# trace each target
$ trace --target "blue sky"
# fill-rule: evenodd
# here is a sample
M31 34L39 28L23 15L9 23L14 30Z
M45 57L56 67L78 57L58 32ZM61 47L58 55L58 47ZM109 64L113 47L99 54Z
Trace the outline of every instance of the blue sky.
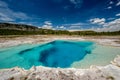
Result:
M59 29L76 30L88 30L105 31L113 31L120 30L120 0L0 0L0 22L8 22L26 24L33 25L44 28L53 29Z

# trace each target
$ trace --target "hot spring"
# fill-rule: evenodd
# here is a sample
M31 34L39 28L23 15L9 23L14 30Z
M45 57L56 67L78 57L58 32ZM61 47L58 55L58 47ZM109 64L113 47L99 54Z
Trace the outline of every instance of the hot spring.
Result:
M58 40L44 44L25 44L12 47L6 48L1 48L0 51L0 67L1 69L6 68L11 68L17 66L27 69L31 68L33 66L42 66L51 67L58 68L56 67L65 68L87 68L91 66L89 65L104 65L109 64L111 60L112 60L117 56L115 55L120 55L120 48L118 47L107 46L99 45L94 42L88 41L67 41Z

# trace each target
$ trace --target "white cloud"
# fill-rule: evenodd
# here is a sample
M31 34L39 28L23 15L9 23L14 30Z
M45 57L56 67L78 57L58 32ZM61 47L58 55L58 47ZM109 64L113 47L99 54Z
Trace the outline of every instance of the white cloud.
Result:
M118 1L118 4L117 2L116 6L120 6L120 1Z
M107 9L112 9L112 7L110 6L108 6Z
M43 25L42 28L45 29L52 29L54 27L50 25Z
M73 23L75 24L70 24L69 26L69 30L73 30L78 29L80 30L84 24L82 23Z
M2 1L0 1L0 7L8 7L8 4Z
M19 19L24 20L29 19L31 18L24 13L20 12L16 12L12 14L14 15L14 16Z
M104 18L99 19L101 18L96 18L88 20L93 24L96 24L101 25L105 23L106 19Z
M113 4L115 2L111 1L110 0L109 4Z
M109 2L107 7L104 9L112 9L113 7L114 2L110 0L110 2Z
M5 1L0 1L0 21L15 21L16 19L25 20L32 18L28 16L24 13L22 12L16 12L9 8L7 3L3 2Z
M53 29L52 23L49 21L45 21L43 26L40 28L47 29Z
M70 26L69 29L80 29L82 27L80 26Z
M61 29L65 29L65 27L63 26L58 27Z
M63 24L66 26L80 26L85 24L82 23L75 23L71 24Z
M79 22L77 23L65 24L63 25L65 26L67 30L76 30L79 29L77 30L86 29L90 26L88 23L83 23Z
M56 29L59 30L65 30L67 28L64 26L57 26Z
M45 21L44 24L48 25L52 25L53 24L49 21Z
M114 20L116 18L109 18L106 20Z
M15 21L13 19L2 13L0 13L0 21Z
M94 28L94 30L100 32L105 31L103 32L112 31L119 31L120 29L120 18L119 18L117 19L116 19L110 22L106 23L105 22L102 26L104 27L100 28Z
M120 13L119 13L117 14L116 15L116 16L120 16Z
M119 18L117 19L116 19L110 22L104 24L104 26L114 26L112 25L116 26L114 25L120 25L120 18Z

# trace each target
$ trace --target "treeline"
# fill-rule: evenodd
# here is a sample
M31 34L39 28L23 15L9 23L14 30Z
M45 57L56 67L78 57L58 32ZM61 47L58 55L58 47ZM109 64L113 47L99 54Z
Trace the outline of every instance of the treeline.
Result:
M92 35L92 36L101 35L120 35L120 31L110 32L102 32L88 31L76 31L72 32L65 30L56 30L44 29L29 25L20 24L6 23L0 23L0 35L78 35L85 36L89 35L87 36Z
M41 29L34 31L23 30L19 30L5 29L0 29L0 35L74 35L87 36L92 36L105 35L109 36L116 35L120 35L120 31L110 32L101 32L87 31L78 31L70 32L66 30L55 30Z
M87 36L92 35L92 36L105 35L109 36L116 35L120 35L120 31L108 32L101 32L89 31L76 31L71 33L73 36L73 34L76 35L87 35L85 36L89 35Z

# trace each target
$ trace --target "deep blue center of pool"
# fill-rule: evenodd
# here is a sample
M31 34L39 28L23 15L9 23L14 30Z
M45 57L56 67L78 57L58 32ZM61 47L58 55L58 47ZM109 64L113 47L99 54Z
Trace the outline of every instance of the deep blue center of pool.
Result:
M79 61L83 59L84 59L84 57L88 54L90 54L93 48L93 46L91 46L95 43L86 41L80 42L73 42L57 40L58 41L55 41L41 45L31 48L26 49L19 51L15 54L10 57L9 57L8 61L4 62L4 64L8 65L7 63L7 62L16 63L13 66L10 66L11 67L15 66L19 66L27 69L33 66L33 65L36 66L42 65L43 66L52 67L56 67L67 68L71 66L71 64L75 62L75 61ZM14 58L15 59L18 61L15 62ZM17 55L18 59L15 58ZM1 67L6 67L1 65L0 67L3 66ZM9 61L12 60L14 61ZM2 64L1 61L0 63ZM9 66L6 66L8 67L9 67Z

